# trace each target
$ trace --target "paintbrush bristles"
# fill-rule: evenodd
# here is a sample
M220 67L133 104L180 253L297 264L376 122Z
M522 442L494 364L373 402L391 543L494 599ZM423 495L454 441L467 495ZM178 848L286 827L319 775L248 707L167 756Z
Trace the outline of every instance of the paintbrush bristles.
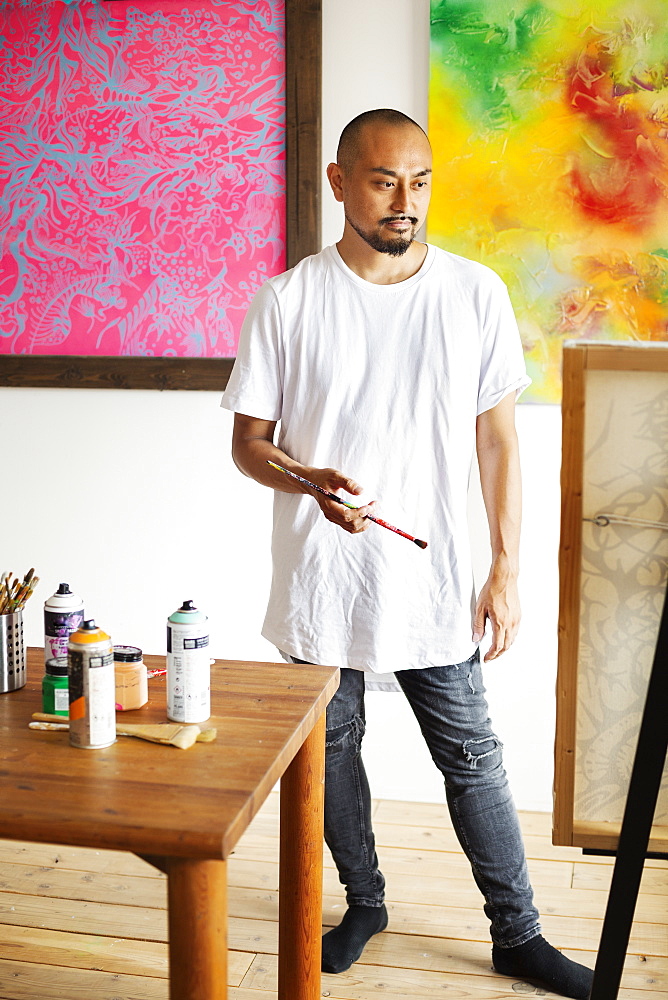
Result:
M216 740L217 736L217 729L214 727L209 727L201 731L197 737L197 742L212 742Z
M18 577L12 579L12 572L3 572L0 582L0 615L13 614L22 610L40 579L34 576L34 568L31 568L21 582Z
M193 732L196 727L192 726L184 726L169 742L170 744L182 749L186 749L190 747L196 742L199 731Z

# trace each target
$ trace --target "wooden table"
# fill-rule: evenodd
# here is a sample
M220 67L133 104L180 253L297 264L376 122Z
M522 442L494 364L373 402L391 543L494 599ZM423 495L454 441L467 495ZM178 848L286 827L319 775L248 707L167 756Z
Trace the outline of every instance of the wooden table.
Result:
M171 1000L225 1000L227 993L227 938L226 859L280 777L279 1000L316 1000L320 995L324 749L325 707L338 686L338 668L307 665L221 661L212 666L212 716L209 725L218 727L217 741L197 744L186 751L120 736L114 745L97 751L71 748L67 734L28 730L32 712L41 710L42 649L30 648L27 657L28 682L22 690L0 695L0 836L5 838L131 851L147 859L168 875L170 994ZM143 709L123 715L127 721L165 722L164 681L150 681L151 702ZM164 666L164 657L146 657L149 667Z

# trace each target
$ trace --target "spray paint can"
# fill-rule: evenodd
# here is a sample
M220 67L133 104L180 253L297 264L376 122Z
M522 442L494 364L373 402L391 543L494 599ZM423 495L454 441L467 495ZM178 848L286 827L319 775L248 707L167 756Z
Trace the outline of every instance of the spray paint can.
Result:
M114 743L116 738L115 695L115 678L112 639L96 626L95 620L86 620L70 637L68 645L69 697L69 729L70 743L78 748L95 749L106 747Z
M167 716L172 722L197 723L205 721L210 717L210 669L208 619L203 612L194 607L193 602L188 600L167 619Z
M81 626L84 619L84 605L82 599L71 592L68 583L61 583L58 589L44 604L44 649L45 665L49 660L67 656L69 635Z

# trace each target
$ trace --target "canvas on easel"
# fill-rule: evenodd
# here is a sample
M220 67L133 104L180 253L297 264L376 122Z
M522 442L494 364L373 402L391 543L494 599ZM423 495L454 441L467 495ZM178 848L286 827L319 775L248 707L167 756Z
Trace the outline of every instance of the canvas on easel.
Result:
M617 846L668 578L668 344L576 342L564 347L562 498L560 568L559 659L557 685L557 729L555 751L554 843L608 851ZM668 773L664 772L648 850L668 852Z

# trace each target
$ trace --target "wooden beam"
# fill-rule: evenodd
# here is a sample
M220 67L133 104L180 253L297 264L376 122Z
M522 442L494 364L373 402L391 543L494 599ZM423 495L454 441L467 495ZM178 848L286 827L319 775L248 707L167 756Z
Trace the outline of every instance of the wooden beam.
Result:
M587 348L580 346L564 347L563 358L562 448L561 484L561 535L559 553L559 571L558 666L556 694L557 719L556 726L553 828L553 844L572 845L573 821L578 653L579 647L581 542L582 536L582 490L584 435L584 388Z
M321 0L286 0L286 93L287 265L290 269L303 258L320 250L321 234L321 121L322 6Z
M0 355L0 386L13 387L113 389L201 390L222 391L227 384L234 360L230 358L163 358L149 357L13 355Z

